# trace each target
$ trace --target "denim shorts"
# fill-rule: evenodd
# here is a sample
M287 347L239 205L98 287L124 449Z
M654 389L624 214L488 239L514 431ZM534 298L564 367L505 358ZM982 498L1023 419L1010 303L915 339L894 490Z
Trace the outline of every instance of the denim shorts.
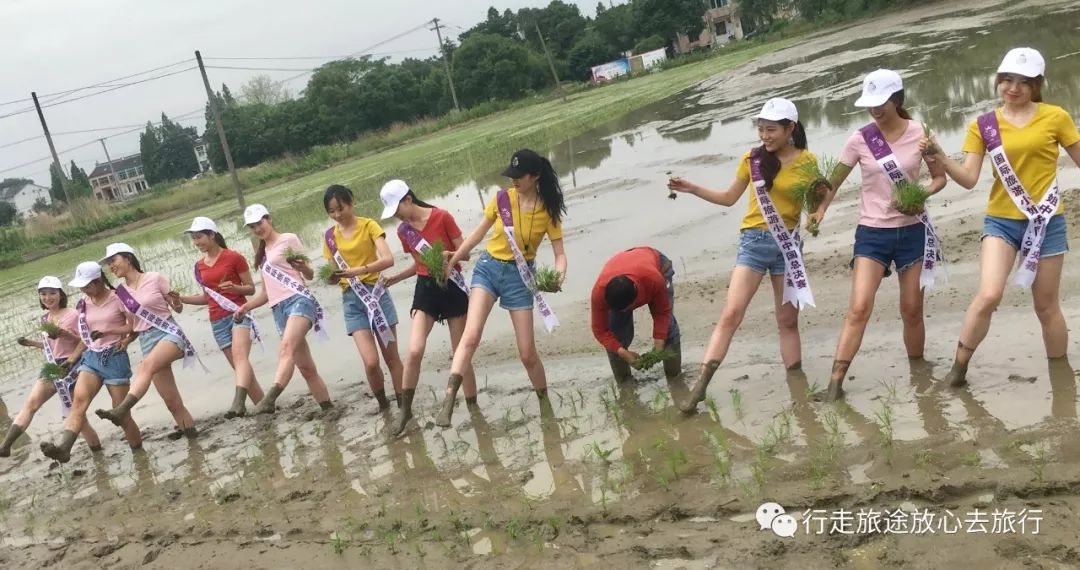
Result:
M674 273L672 265L669 259L661 253L659 257L659 264L665 280L668 298L672 311L666 343L666 347L675 347L681 344L680 330L674 314L674 293L673 279ZM609 329L623 347L630 347L634 338L635 330L632 310L620 311L610 310L609 315Z
M299 316L308 319L314 326L317 321L315 305L313 301L304 295L295 294L290 297L280 302L272 307L272 313L279 335L283 335L288 319L293 316Z
M915 224L894 228L877 228L859 224L856 230L852 260L849 266L854 268L854 258L862 257L874 260L884 266L886 278L892 273L890 266L896 267L897 274L922 261L925 249L925 225L920 222Z
M358 331L372 331L371 321L365 307L355 292L350 288L343 292L342 301L346 332L349 336ZM388 291L378 298L379 307L389 326L397 326L398 318L391 296ZM374 287L370 285L362 284L364 288L370 292Z
M1019 251L1028 224L1028 220L1018 220L987 215L985 218L982 238L989 236L999 237L1004 240L1015 249ZM1069 251L1066 220L1062 214L1053 215L1046 227L1040 253L1040 257L1049 257L1063 254Z
M115 351L111 349L104 352L98 352L87 350L82 354L77 370L81 372L88 372L94 374L106 385L128 385L132 374L128 352L124 351Z
M485 252L480 257L473 270L471 288L482 288L499 300L501 309L510 310L532 310L534 299L533 294L525 284L521 277L514 261L502 261L494 258Z
M746 267L760 274L781 275L785 274L785 263L779 247L768 230L756 229L745 229L741 233L735 265Z
M232 345L233 329L238 328L250 329L250 316L246 316L241 322L237 323L231 315L211 322L213 335L219 348L223 350L228 348Z
M186 346L184 340L177 336L169 333L166 333L152 326L151 328L138 334L140 346L143 356L148 355L158 343L164 340L171 342L177 346L182 351ZM169 322L175 325L175 321L170 318Z

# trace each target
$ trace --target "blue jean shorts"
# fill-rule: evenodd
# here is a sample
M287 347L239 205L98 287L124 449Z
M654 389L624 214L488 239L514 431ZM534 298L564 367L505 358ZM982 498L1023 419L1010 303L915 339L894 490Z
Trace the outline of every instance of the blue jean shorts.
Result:
M785 274L785 263L779 247L768 230L756 229L745 229L741 233L735 265L748 268L760 274L781 275Z
M674 273L672 265L669 259L661 253L659 257L659 265L665 280L668 298L672 311L671 319L667 337L665 341L667 347L673 348L681 344L680 330L674 314L674 293L673 279ZM632 310L620 311L610 310L609 315L609 329L623 347L629 347L632 343L635 334L635 330Z
M220 349L224 350L230 347L232 343L233 329L238 328L250 329L250 315L240 322L238 324L231 315L211 322L213 335L217 344Z
M346 332L349 336L358 331L372 331L372 324L366 309L356 293L350 288L343 292L342 301ZM397 326L398 318L394 304L389 292L385 292L378 299L379 307L389 326ZM364 288L370 292L374 286L362 284Z
M1001 238L1015 249L1020 250L1024 235L1029 221L989 216L985 217L982 239L989 236ZM1040 253L1040 257L1049 257L1063 254L1069 251L1066 221L1064 215L1058 214L1051 217L1046 227Z
M138 334L140 346L143 356L147 356L160 341L168 341L174 343L181 351L186 347L186 343L178 336L164 332L152 326L151 328ZM169 322L175 325L175 321L170 318Z
M534 301L533 294L525 284L521 277L514 261L502 261L494 258L485 252L480 257L473 270L471 288L479 288L485 290L499 300L500 307L506 310L532 310Z
M886 277L892 274L890 266L895 267L897 274L922 261L925 248L925 225L920 222L915 224L894 228L877 228L859 224L856 230L853 251L853 258L863 257L874 260L884 267ZM854 259L851 260L850 267L854 268Z
M106 385L128 385L132 374L128 352L118 352L110 349L104 352L98 352L87 350L82 354L77 370L81 373L86 372L94 374Z
M272 307L272 312L276 327L280 336L284 333L285 327L289 318L295 316L303 317L309 320L313 327L317 321L315 305L313 301L307 297L299 294L294 295L280 302Z

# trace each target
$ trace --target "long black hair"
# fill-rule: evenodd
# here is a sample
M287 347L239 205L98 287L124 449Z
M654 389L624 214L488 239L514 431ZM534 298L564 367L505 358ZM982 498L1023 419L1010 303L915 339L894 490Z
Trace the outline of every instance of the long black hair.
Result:
M260 268L266 259L266 243L264 239L260 239L258 244L256 248L255 257L255 267ZM259 220L261 221L269 218L269 216L265 216Z
M907 120L912 120L911 116L904 107L905 99L905 91L902 89L893 93L888 100L894 102L898 116Z
M220 233L210 230L205 230L203 231L197 232L213 239L218 246L223 249L228 249L226 242L224 238Z
M768 191L772 189L773 183L781 168L781 162L775 153L767 150L763 143L760 147L756 148L754 154L760 158L760 171L765 184L765 189ZM798 121L792 121L788 119L782 119L776 122L786 129L790 125L794 124L794 129L791 136L793 146L800 149L804 150L808 148L807 138L804 126Z
M350 205L354 204L354 194L350 189L343 185L335 184L326 188L323 198L324 210L329 212L330 202L335 199L342 205Z
M561 224L561 217L567 210L558 174L547 157L541 157L541 169L537 183L538 193L551 220L557 226Z
M68 304L68 297L66 293L63 289L57 289L60 295L59 308L63 309L67 308ZM48 310L46 306L41 302L39 297L39 305L42 310Z
M137 271L141 273L144 272L137 257L134 254L126 252L122 252L115 255L117 255L127 259L131 266Z
M426 208L434 208L434 206L422 200L416 195L414 191L410 189L403 198L410 198L415 205Z
M94 280L100 280L105 287L110 290L115 290L115 288L107 278L103 272L99 277Z

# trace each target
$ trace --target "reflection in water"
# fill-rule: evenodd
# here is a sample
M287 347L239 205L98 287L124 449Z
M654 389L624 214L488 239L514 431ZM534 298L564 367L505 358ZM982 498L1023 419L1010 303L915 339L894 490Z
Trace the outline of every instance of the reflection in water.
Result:
M786 379L792 404L792 411L798 427L802 430L807 447L813 447L820 445L824 440L827 431L820 421L810 401L810 388L806 374L802 369L788 370Z
M917 409L923 423L925 432L931 437L948 431L948 422L945 416L944 407L944 402L941 391L934 389L933 364L923 358L909 359L910 377L915 396Z
M1051 415L1055 418L1073 419L1077 418L1076 406L1077 394L1076 377L1067 357L1048 359L1049 379L1052 393L1051 408Z

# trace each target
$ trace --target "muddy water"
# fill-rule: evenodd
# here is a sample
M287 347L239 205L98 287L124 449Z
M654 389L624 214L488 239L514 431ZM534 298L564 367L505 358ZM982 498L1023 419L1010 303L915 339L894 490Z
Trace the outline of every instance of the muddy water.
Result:
M24 547L25 559L40 562L71 545L71 558L128 564L149 558L164 566L231 555L279 566L282 560L341 564L337 556L407 556L428 562L507 554L526 564L588 565L605 553L662 568L757 560L743 549L766 542L739 519L765 496L808 507L870 497L882 489L917 486L928 503L979 503L978 486L1023 487L1032 478L1070 482L1080 456L1064 434L1076 427L1075 373L1067 363L1047 363L1028 298L1010 290L972 370L972 389L955 393L937 388L977 278L977 240L988 175L974 194L949 186L935 212L949 248L951 282L927 298L928 362L908 363L900 348L895 285L883 284L877 312L852 373L847 404L826 407L810 397L824 385L849 287L846 270L856 204L848 191L807 251L819 306L802 316L805 373L784 374L778 361L770 298L759 294L710 393L715 410L682 419L670 404L686 387L646 373L635 387L615 388L588 331L586 294L600 265L612 252L643 243L657 246L676 262L677 315L684 330L684 367L691 377L720 309L744 203L727 210L684 197L669 202L664 184L668 171L722 188L732 178L738 157L756 141L748 118L769 95L796 99L816 152L835 155L848 134L867 119L851 105L864 72L883 66L903 71L911 111L931 124L947 149L958 151L968 121L994 103L990 76L1006 45L1033 44L1047 55L1051 79L1045 97L1080 117L1080 8L1066 4L972 5L937 6L818 36L550 150L568 193L567 246L571 263L565 292L550 298L564 325L556 335L537 334L553 392L553 418L542 420L516 356L506 314L494 311L477 363L483 410L474 414L459 406L452 430L431 427L435 396L447 373L448 341L441 327L433 333L418 398L420 427L400 442L385 441L386 417L362 415L371 405L352 342L340 332L312 349L340 410L329 417L317 416L299 378L290 387L277 421L220 419L231 392L231 373L212 345L205 313L193 309L180 316L212 373L176 370L182 391L205 435L192 443L166 441L167 415L155 396L135 408L135 417L149 433L146 453L131 457L111 426L97 424L109 453L93 459L80 445L71 465L52 471L36 451L36 442L59 432L56 404L46 405L14 459L0 463L0 523L4 545ZM463 228L474 225L500 179L488 172L436 202L455 213ZM180 238L135 245L177 281L184 281L195 251ZM889 556L882 544L824 544L825 561L873 567ZM288 212L284 217L311 247L327 223L321 212ZM317 288L333 330L341 328L340 294L335 288ZM265 353L252 353L264 386L272 375L277 339L270 331ZM22 373L2 384L10 415L24 399L27 383ZM1076 271L1067 266L1062 291L1068 322L1080 318L1074 299ZM820 566L814 554L764 545L770 555ZM400 316L408 312L411 283L392 290ZM1062 168L1062 188L1080 187L1076 167ZM963 561L975 560L985 545L966 543ZM1060 527L1046 533L1059 544L1074 544ZM134 498L141 515L116 499L118 492ZM748 546L715 553L728 539ZM261 310L263 331L274 330L267 310ZM941 492L942 478L959 492ZM230 241L249 247L238 233Z

